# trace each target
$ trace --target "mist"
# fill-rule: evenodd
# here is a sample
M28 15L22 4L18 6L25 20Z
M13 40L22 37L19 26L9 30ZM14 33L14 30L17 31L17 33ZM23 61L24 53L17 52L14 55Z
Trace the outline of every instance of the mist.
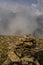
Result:
M33 36L41 38L43 38L43 14L40 15L36 17L36 21L38 25L38 28L34 30L36 31L33 32Z
M37 5L32 5L34 4L30 5L26 5L18 4L13 5L15 4L12 5L10 4L5 4L4 2L3 7L1 3L0 5L0 35L16 35L14 34L18 35L31 34L34 36L38 35L37 34L38 31L39 33L38 37L40 37L40 34L42 38L43 36L43 21L42 16L43 18L42 12L41 12L37 9ZM36 31L37 31L37 32L36 33Z

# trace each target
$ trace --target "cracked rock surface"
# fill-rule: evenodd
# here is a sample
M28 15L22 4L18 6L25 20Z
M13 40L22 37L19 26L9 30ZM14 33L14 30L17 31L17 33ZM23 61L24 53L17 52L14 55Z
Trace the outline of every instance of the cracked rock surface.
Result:
M39 39L33 38L28 35L22 36L12 36L0 35L0 65L43 65L43 39Z

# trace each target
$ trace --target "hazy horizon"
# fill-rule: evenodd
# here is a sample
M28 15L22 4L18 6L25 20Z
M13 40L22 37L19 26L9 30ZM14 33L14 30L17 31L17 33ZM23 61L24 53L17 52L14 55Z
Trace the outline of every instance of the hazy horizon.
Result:
M43 0L0 0L0 35L13 35L15 34L20 35L18 34L22 35L27 34L32 34L34 36L43 38Z

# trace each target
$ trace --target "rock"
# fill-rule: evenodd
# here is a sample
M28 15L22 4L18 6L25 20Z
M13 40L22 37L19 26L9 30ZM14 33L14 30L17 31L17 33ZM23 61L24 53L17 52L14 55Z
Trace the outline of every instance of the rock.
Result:
M8 58L1 64L4 65L11 65L12 63L12 61Z
M14 51L17 55L20 59L22 57L23 49L22 47L18 46L17 46Z
M41 65L43 65L43 51L38 51L40 52L35 53L35 57L36 57L40 64Z
M34 62L34 58L32 57L28 58L30 57L24 56L26 57L21 58L22 62L22 65L28 65L29 62L33 63Z
M33 44L32 42L25 42L25 44L31 47Z
M24 35L24 38L30 38L30 36L31 34L27 35Z
M35 38L31 38L29 35L26 35L22 37L22 36L5 36L5 37L4 36L1 36L1 38L0 38L0 47L1 49L0 49L0 58L2 59L0 60L1 63L0 65L43 65L43 39L35 39ZM40 50L41 49L42 51L41 52L39 52ZM3 47L4 47L4 50L3 50ZM2 52L4 53L2 54ZM2 40L4 40L2 41ZM2 44L2 43L4 43ZM7 45L7 47L6 46ZM6 50L7 49L7 51ZM3 41L4 41L4 42ZM42 49L41 48L42 48ZM2 51L1 50L2 50ZM7 54L7 55L6 55ZM5 57L6 56L6 57Z
M20 60L18 56L12 51L9 51L8 54L8 56L12 62L19 62Z

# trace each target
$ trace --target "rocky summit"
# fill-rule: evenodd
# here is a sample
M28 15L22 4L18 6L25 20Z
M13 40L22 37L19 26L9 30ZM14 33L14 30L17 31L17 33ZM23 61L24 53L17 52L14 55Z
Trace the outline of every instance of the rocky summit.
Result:
M9 35L11 36L4 35L0 35L0 65L43 65L43 39L36 38L32 38L32 37L28 35L20 36L18 36L14 35L16 36Z

